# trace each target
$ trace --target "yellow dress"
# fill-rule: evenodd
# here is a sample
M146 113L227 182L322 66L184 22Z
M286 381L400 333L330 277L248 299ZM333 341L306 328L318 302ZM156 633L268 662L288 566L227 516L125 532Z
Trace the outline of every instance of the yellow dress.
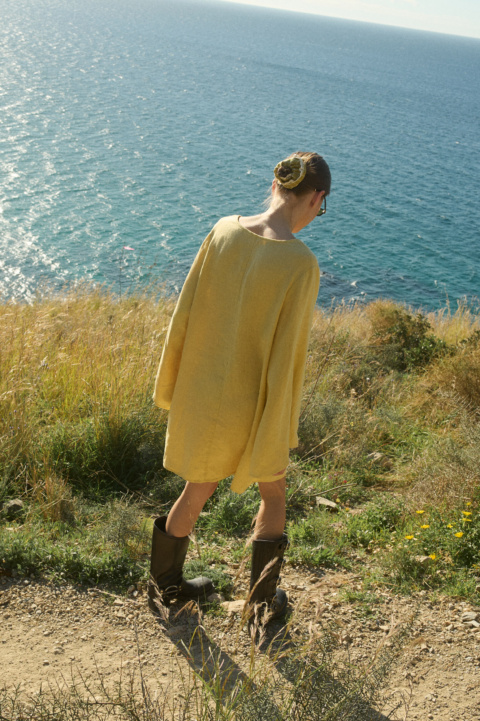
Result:
M289 449L298 446L297 431L309 335L319 284L319 268L315 256L300 239L272 240L255 234L241 226L238 215L220 219L204 241L186 279L168 330L155 383L154 403L169 411L164 460L164 467L190 482L214 482L233 475L232 490L241 494L251 483L278 480L276 474L288 465Z

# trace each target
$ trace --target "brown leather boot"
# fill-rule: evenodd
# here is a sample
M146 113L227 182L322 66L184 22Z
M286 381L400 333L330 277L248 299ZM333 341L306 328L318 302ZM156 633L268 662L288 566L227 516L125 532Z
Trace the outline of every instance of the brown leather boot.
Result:
M252 542L252 559L250 583L250 593L247 601L250 608L249 618L250 622L254 619L256 612L263 609L266 613L265 618L266 622L284 615L287 609L288 599L287 594L281 589L277 588L285 550L288 545L288 538L284 533L281 538L275 541L263 540L259 539Z
M199 577L192 580L184 580L183 575L183 567L189 543L189 537L176 537L168 535L165 530L167 516L156 518L153 528L150 579L148 583L148 599L149 607L155 613L159 613L155 601L159 593L164 604L168 606L173 599L204 599L213 592L214 588L212 581L205 577Z

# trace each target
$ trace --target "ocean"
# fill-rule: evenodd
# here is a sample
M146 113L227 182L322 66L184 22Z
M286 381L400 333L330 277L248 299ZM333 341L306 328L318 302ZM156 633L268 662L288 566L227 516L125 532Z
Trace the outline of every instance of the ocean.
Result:
M322 273L319 305L387 297L427 311L464 301L478 306L480 286L480 160L480 40L402 29L228 3L184 0L0 0L0 299L32 301L45 287L57 291L86 279L122 293L159 283L178 291L199 246L219 216L258 213L269 190L275 164L295 150L315 150L326 157L334 177L327 213L298 235L317 255Z

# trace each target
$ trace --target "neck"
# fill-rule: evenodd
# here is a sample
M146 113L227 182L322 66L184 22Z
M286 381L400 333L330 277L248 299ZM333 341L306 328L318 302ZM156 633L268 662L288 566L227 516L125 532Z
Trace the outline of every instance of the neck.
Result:
M271 205L264 215L265 221L280 233L287 232L292 235L301 230L303 226L299 221L300 214L299 211L299 204L294 202L289 202L285 199L276 197L272 201Z

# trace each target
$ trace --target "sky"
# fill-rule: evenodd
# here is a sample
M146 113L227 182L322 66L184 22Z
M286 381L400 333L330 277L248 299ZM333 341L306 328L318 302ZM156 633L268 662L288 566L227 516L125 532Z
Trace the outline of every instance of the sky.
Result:
M480 38L480 0L378 0L374 1L352 0L222 0L226 2L234 2L335 17L411 28L436 32Z

